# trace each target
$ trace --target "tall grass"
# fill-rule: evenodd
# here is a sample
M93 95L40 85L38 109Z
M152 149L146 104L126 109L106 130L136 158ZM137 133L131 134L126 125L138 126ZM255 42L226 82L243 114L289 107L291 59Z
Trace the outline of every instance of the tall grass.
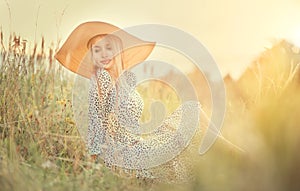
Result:
M54 62L53 55L55 51L53 48L45 49L43 38L40 44L35 44L32 50L26 50L26 42L19 37L15 36L10 36L7 47L3 42L3 35L1 32L0 77L0 90L1 94L0 107L0 190L94 190L105 190L109 189L116 190L122 189L135 190L139 188L139 182L134 182L133 180L121 179L105 169L99 164L97 165L90 162L85 150L85 146L78 132L72 117L71 93L73 77L60 66Z
M193 156L196 175L195 179L187 184L179 185L154 185L151 181L120 178L101 165L91 162L83 142L78 132L73 119L71 100L72 85L74 76L67 72L58 64L54 62L53 55L55 47L45 48L43 38L40 44L35 44L32 50L28 50L27 42L21 38L13 35L9 37L8 45L3 43L3 35L1 31L0 81L0 190L150 190L276 190L299 190L300 164L300 155L298 151L300 144L300 92L297 69L299 54L289 54L284 60L289 63L294 62L289 66L296 71L286 70L269 75L266 80L263 71L256 72L258 81L254 82L251 75L235 83L232 89L228 89L227 108L224 126L222 130L223 136L240 147L246 152L242 152L221 139L216 142L209 152L202 156ZM273 59L267 61L271 66L277 54L270 54ZM199 144L199 140L193 140L193 144ZM270 87L276 87L275 91L270 91ZM140 87L142 92L148 88ZM253 89L242 89L244 87Z

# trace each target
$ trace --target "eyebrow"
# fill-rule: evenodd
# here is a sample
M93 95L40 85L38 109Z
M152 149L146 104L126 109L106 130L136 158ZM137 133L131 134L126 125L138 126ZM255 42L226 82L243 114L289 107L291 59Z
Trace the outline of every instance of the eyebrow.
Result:
M101 48L101 46L95 45L94 44L93 48ZM111 43L107 43L107 44L104 45L106 46L111 46Z

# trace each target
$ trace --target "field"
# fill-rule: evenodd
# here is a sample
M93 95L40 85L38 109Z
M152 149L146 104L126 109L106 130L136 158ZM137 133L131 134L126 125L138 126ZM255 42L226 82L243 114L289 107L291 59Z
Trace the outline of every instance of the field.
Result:
M300 189L300 155L298 151L300 144L300 85L298 64L300 64L300 50L285 42L278 43L271 49L263 53L245 73L239 80L233 80L229 77L224 79L227 87L227 108L222 135L205 155L198 155L195 163L196 179L186 184L157 184L150 180L142 180L120 177L115 174L100 164L93 163L87 153L85 145L78 132L73 118L72 105L72 92L74 75L68 72L54 60L53 55L56 48L44 48L44 39L31 50L26 49L26 42L15 36L10 36L8 45L3 43L3 36L1 32L0 80L0 190L128 190L240 190L266 190L279 191ZM238 145L241 150L231 144Z

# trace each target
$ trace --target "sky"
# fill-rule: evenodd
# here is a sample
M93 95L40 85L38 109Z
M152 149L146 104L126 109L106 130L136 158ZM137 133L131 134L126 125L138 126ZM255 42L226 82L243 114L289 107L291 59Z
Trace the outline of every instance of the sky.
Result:
M286 39L300 47L300 0L223 0L187 0L183 1L165 0L149 0L145 1L139 0L128 0L124 1L110 0L54 0L50 1L46 0L0 0L0 26L5 36L13 32L28 40L30 42L39 42L43 35L47 42L57 42L58 39L65 40L74 28L80 24L87 21L101 21L108 22L121 28L144 24L159 24L173 26L186 32L198 39L208 50L215 60L223 76L229 73L235 78L238 78L249 64L266 48L271 46L275 39Z

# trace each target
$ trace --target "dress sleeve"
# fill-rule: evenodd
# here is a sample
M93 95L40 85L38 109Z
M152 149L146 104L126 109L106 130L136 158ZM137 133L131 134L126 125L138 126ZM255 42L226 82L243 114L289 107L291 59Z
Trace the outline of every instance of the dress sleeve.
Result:
M112 89L109 89L111 85L111 80L109 74L106 72L101 71L97 72L97 76L93 76L90 81L89 98L88 100L89 104L88 112L89 120L87 135L87 144L90 154L103 154L103 148L105 148L106 142L106 133L107 129L106 126L108 118L107 117L111 111L113 107L113 97ZM97 88L100 87L100 91L99 88Z
M118 107L117 114L119 123L122 127L126 127L133 130L138 130L139 128L139 120L141 116L144 105L143 101L140 95L136 90L136 77L134 73L127 71L125 71L120 77L117 85L118 85L119 89L118 94Z

